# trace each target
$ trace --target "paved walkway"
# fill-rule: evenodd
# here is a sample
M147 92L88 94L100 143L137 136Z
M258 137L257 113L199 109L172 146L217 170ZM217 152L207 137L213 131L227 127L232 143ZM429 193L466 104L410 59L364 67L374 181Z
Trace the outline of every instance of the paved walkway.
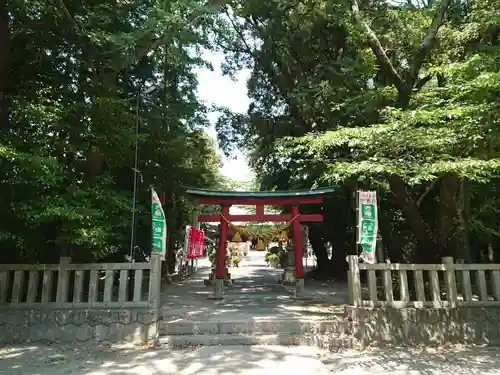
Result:
M306 289L313 298L308 301L299 301L290 298L292 290L288 290L278 283L283 271L266 266L264 258L264 252L250 252L248 256L241 261L239 268L231 268L230 272L234 281L233 286L227 288L222 302L208 299L213 293L213 287L204 285L202 280L207 278L210 271L208 264L195 275L187 280L165 286L162 293L164 322L183 320L196 321L238 321L251 319L268 318L284 319L289 318L316 319L324 319L330 317L332 313L337 311L344 299L338 296L334 286L327 286L322 289L307 287ZM345 294L345 287L341 286L338 290Z

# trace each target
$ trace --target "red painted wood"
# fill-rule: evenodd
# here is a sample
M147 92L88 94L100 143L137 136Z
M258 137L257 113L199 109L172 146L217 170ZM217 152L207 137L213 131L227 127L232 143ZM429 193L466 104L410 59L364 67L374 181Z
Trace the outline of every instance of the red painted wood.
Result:
M257 205L256 208L256 215L264 215L264 206L262 205Z
M296 278L300 279L304 278L304 274L303 257L302 258L303 250L303 241L302 239L303 235L302 230L302 226L298 220L296 220L290 225L292 226L293 248L295 268L295 274ZM299 214L299 208L296 206L292 206L291 213L294 216Z
M228 229L228 224L225 220L221 220L221 218L219 215L220 225L220 233L218 247L216 255L216 279L224 279L226 271L225 272L225 267L226 249L227 243L226 241ZM222 206L222 215L229 215L229 206Z
M307 196L285 197L254 198L228 197L192 197L196 200L201 204L214 205L226 204L239 205L277 205L300 204L318 204L322 203L324 199L320 194L316 196Z
M260 215L254 214L246 214L242 215L223 215L231 222L286 222L290 220L293 216L290 214L264 214ZM323 222L323 214L302 214L299 218L300 222ZM221 222L221 215L199 215L198 218L198 222Z

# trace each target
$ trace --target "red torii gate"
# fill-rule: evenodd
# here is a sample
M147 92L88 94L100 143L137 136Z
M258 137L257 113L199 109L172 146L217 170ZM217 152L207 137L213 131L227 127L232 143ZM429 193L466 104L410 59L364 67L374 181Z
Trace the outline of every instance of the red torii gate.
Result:
M303 243L301 226L301 222L323 222L323 214L300 214L299 208L300 204L321 204L325 194L332 192L333 188L322 189L293 191L253 192L241 192L217 191L192 188L187 188L187 194L201 204L210 205L220 205L222 214L202 215L198 216L198 222L220 222L219 244L216 253L216 269L215 298L222 298L224 280L226 275L225 260L228 230L228 224L224 217L230 222L286 222L299 215L299 217L291 223L295 265L295 274L297 281L297 292L303 289L304 282L303 251L302 247ZM256 206L255 214L231 215L229 212L231 205L245 205ZM265 214L265 205L272 206L291 206L291 212L283 214Z

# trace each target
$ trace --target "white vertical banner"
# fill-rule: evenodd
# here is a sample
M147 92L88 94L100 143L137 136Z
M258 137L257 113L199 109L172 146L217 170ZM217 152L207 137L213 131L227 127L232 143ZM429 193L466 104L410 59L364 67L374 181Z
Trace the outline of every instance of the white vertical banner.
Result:
M373 264L377 262L376 255L376 250L378 226L378 221L377 202L376 191L360 191L358 193L358 244L362 246L362 251L360 258L367 263Z
M167 246L166 242L167 234L167 229L166 220L163 208L160 200L155 190L153 188L151 189L152 195L152 203L151 207L152 221L152 254L159 254L163 260L165 259Z

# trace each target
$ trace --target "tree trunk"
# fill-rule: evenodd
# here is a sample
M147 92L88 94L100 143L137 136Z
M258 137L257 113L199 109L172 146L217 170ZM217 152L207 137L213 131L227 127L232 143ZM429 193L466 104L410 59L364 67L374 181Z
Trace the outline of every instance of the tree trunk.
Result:
M167 273L171 274L175 271L176 261L176 242L173 236L169 236L167 250L166 259Z
M315 254L317 261L318 270L322 271L328 269L329 261L324 239L322 233L322 228L317 225L311 225L309 228L309 240Z
M454 252L452 248L450 239L455 225L455 219L458 212L458 207L457 202L459 198L459 183L458 178L454 175L446 175L441 178L440 184L438 217L438 221L437 242L436 240L437 247L436 251L441 256L453 256Z
M7 0L0 0L0 129L5 132L9 130L9 107L8 103L9 69L9 19L7 7Z
M412 257L412 260L417 263L434 263L438 257L435 251L435 246L417 206L415 200L408 196L405 183L399 176L391 176L389 179L390 186L395 198L396 203L398 204L407 220L409 225L417 240L417 247Z
M379 217L380 231L384 247L386 248L387 254L392 263L398 263L402 261L401 248L397 241L394 237L391 222L389 210L384 207L381 201L381 208L379 211Z

